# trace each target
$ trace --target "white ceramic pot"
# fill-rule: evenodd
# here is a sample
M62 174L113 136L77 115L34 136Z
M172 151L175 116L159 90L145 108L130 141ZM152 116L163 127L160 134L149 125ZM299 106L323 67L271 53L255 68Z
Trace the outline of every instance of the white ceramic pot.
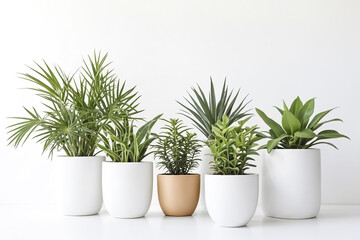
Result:
M211 175L207 174L205 177L205 197L207 210L211 218L217 225L227 227L236 227L245 226L250 221L254 214L258 203L258 195L259 177L257 174L241 175Z
M269 154L265 154L262 166L262 208L266 216L280 218L301 219L314 217L319 213L321 200L321 158L319 149L275 149Z
M199 167L197 171L198 172L200 173L201 178L200 185L201 183L200 190L200 196L199 201L198 208L206 210L205 196L205 191L204 193L205 185L204 186L205 179L205 175L207 174L211 174L214 172L212 171L210 162L214 160L214 158L211 154L211 151L209 147L208 146L204 146L201 153L201 160L199 163Z
M119 162L103 161L103 191L104 205L111 216L118 218L136 218L143 217L147 212L151 204L153 187L153 162Z
M106 158L101 156L79 157L74 157L60 156L55 158L54 162L55 178L56 200L58 206L63 215L72 215L76 216L83 215L92 215L98 213L102 206L102 186L101 182L102 180L101 176L102 172L102 162Z

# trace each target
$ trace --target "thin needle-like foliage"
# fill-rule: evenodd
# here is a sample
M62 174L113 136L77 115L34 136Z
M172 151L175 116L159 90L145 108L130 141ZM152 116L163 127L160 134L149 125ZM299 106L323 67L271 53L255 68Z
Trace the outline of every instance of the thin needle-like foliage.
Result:
M235 92L232 90L230 91L225 78L220 97L221 98L217 99L213 82L210 77L210 91L207 98L199 84L197 89L193 87L192 90L192 94L188 92L188 98L184 98L185 102L184 103L178 102L183 108L181 114L191 120L193 124L207 139L212 137L212 127L219 119L220 121L225 113L228 116L230 125L235 122L247 116L251 115L246 108L250 101L247 101L247 95L241 101L237 101L240 93L240 89Z
M44 110L40 112L34 107L30 108L24 107L26 115L23 117L13 117L17 122L9 126L9 134L8 143L16 148L24 143L31 137L35 139L39 142L43 143L43 151L49 151L49 156L53 155L54 151L59 151L63 150L67 156L91 156L96 155L97 144L100 140L99 135L102 130L112 124L120 124L124 117L128 116L132 117L141 111L137 110L139 96L134 88L126 88L125 82L121 82L109 67L110 63L107 60L107 54L103 55L94 53L93 57L88 57L83 66L78 72L72 75L66 75L59 66L51 67L44 61L42 65L37 63L35 68L29 67L31 73L23 73L20 77L33 84L29 89L33 91L41 98Z
M157 137L157 142L152 146L154 150L154 156L160 160L157 165L161 169L165 169L165 174L176 175L185 175L198 166L200 161L199 156L200 151L201 147L200 141L196 137L196 133L190 133L189 131L190 129L183 125L182 121L178 119L168 119L170 120L163 119L167 124L161 129L163 130Z

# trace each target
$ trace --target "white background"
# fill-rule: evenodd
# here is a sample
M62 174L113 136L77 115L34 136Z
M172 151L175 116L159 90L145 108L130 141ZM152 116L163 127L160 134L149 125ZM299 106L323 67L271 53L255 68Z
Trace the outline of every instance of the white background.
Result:
M343 118L344 122L328 125L351 137L351 141L343 139L334 141L340 150L338 151L327 146L322 147L322 203L360 203L359 115L360 45L360 0L322 0L272 1L262 0L242 1L238 0L230 1L193 0L187 1L154 0L150 1L75 1L71 0L41 1L2 1L0 8L0 54L1 77L0 100L1 105L0 118L0 204L19 203L53 203L51 176L51 161L47 159L47 154L41 155L41 146L31 141L16 150L7 146L6 126L13 122L6 117L23 115L22 106L39 106L39 100L28 91L18 89L27 86L25 81L18 78L17 72L28 72L25 64L33 66L33 60L38 61L44 59L51 64L59 64L66 72L74 72L81 64L82 58L96 50L109 51L109 58L114 62L113 66L121 79L126 80L129 86L137 85L137 89L142 96L141 105L145 110L144 117L149 118L164 112L166 117L178 117L179 107L176 102L186 95L186 90L198 83L207 90L211 75L219 89L225 75L231 88L242 88L242 96L249 93L252 100L251 107L258 107L273 117L279 117L272 105L282 105L282 99L288 102L299 95L305 100L316 96L316 112L339 106L330 116ZM252 121L267 129L257 115Z

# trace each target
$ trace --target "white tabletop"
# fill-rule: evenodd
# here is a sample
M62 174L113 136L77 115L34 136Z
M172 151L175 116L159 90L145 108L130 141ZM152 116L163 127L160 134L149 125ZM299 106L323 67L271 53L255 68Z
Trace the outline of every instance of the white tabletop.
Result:
M158 240L163 239L215 239L219 240L236 239L272 239L276 240L285 239L297 239L308 240L312 239L337 240L360 239L360 205L323 205L317 218L302 220L284 220L264 217L260 206L254 217L246 227L236 228L225 228L216 226L205 211L198 211L191 217L165 217L157 207L151 208L146 217L137 219L117 219L112 217L103 209L98 215L81 217L75 217L61 216L53 205L0 205L0 239L34 239L38 240L43 239L89 240L94 239L154 239Z

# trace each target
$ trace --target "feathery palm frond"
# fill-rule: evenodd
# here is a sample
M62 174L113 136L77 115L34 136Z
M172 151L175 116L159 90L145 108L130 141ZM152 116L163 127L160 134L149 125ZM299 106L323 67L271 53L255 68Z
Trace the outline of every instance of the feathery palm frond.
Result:
M55 150L64 150L68 156L93 156L95 153L101 130L112 124L119 124L125 116L131 117L142 111L137 110L139 97L134 87L129 89L125 89L125 82L121 83L112 70L108 70L109 64L106 60L108 55L106 53L103 57L100 52L92 57L89 56L87 63L84 59L84 66L80 70L78 82L75 79L75 74L67 76L59 66L52 68L44 61L43 66L36 63L37 68L33 68L29 67L32 73L21 74L21 78L31 82L34 86L28 89L35 91L38 96L46 102L42 102L46 110L40 114L35 108L31 111L26 108L27 117L14 117L19 121L9 126L9 144L17 147L27 141L31 135L40 142L44 144L43 151L49 151L51 156Z

